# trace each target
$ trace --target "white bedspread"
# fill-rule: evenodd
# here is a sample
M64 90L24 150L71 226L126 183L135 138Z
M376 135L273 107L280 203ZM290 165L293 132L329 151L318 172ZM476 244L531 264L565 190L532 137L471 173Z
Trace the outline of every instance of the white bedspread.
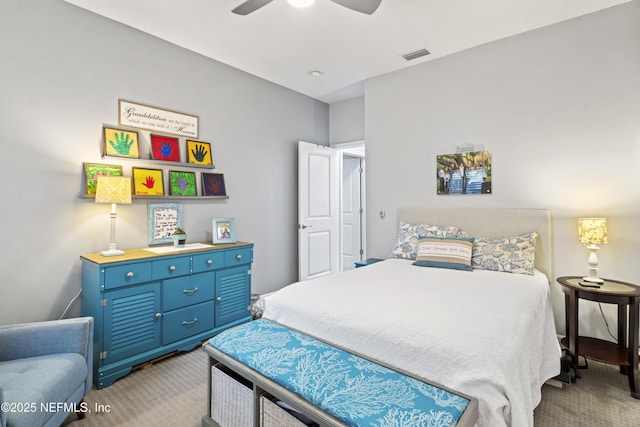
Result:
M290 285L266 297L263 317L426 380L440 384L479 399L479 426L533 426L533 411L540 400L542 383L559 373L560 348L557 341L547 277L539 271L533 276L475 270L471 272L413 266L409 260L391 259L361 268Z

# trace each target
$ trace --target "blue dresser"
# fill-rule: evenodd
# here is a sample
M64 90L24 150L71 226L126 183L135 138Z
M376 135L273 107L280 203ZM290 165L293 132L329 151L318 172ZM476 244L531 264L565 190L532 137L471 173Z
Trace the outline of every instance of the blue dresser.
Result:
M251 320L250 306L251 284L251 264L253 260L253 243L239 242L234 244L220 244L213 247L172 251L160 254L144 249L131 250L120 256L103 257L100 253L81 255L82 267L82 315L94 317L94 382L98 390L111 385L114 381L130 372L133 367L171 352L191 350L207 339L228 328Z

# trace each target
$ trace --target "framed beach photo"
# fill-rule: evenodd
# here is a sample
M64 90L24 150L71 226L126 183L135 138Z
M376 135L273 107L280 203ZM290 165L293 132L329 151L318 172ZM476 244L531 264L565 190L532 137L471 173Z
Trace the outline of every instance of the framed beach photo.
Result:
M107 156L134 158L140 158L138 133L137 131L114 128L104 126L104 155Z
M172 235L178 228L182 228L182 205L177 203L164 203L160 204L148 204L148 241L149 245L153 245L169 243L173 243Z
M152 160L161 160L175 162L180 162L179 143L179 139L175 137L151 134L150 136Z
M197 141L191 140L186 140L187 154L187 163L201 165L209 165L213 166L213 162L211 150L211 144L206 142Z
M98 164L92 163L83 163L83 169L85 181L85 195L96 195L97 179L103 176L123 176L123 168L119 165Z
M201 175L202 187L202 196L227 196L225 183L224 179L224 175L221 173L207 173L203 172Z
M163 174L163 170L159 169L152 169L132 167L132 171L134 190L134 195L141 196L164 196Z
M212 218L212 243L236 243L236 237L235 222L234 218Z
M197 194L195 172L179 171L175 171L169 170L169 185L170 195L177 196L196 196Z

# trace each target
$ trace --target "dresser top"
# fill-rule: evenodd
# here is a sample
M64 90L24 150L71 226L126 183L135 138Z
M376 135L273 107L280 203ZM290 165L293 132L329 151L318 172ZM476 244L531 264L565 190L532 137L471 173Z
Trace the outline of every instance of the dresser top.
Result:
M214 250L231 249L249 246L253 246L253 243L245 242L235 242L237 243L223 244L198 243L191 247L188 243L185 248L174 248L171 246L160 246L125 250L123 255L109 256L103 256L100 252L80 255L82 259L90 261L99 265L127 261L135 261L150 258L154 258L166 256L172 256L202 252Z

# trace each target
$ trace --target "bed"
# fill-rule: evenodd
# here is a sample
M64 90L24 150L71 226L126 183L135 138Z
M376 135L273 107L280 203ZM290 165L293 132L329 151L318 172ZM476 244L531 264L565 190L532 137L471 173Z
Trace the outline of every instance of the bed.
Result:
M540 401L542 384L560 372L560 348L557 341L549 290L551 271L551 238L550 215L547 210L529 209L465 209L405 208L398 211L398 240L389 243L393 256L383 261L364 267L289 285L263 298L263 317L418 378L437 383L479 399L479 426L533 426L533 410ZM422 249L445 242L462 245L473 240L473 256L480 255L471 271L431 260ZM505 264L503 251L511 249L520 254L508 254L510 261ZM522 250L530 264L522 271ZM411 232L425 233L418 244ZM524 236L531 236L527 244L522 244ZM416 259L425 261L420 266L414 265ZM492 257L499 263L486 261Z

